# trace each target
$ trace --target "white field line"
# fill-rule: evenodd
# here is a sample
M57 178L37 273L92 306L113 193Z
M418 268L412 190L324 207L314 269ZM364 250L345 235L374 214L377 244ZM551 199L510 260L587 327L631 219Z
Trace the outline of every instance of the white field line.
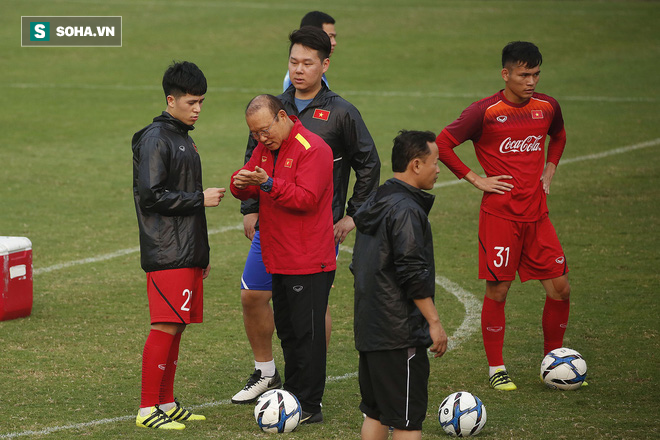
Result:
M608 150L598 153L571 158L561 159L559 163L560 168L563 165L583 161L599 159L614 155L626 153L636 150L650 147L660 145L660 138L655 139L631 145ZM467 182L463 179L457 179L451 181L439 182L434 185L434 189L458 184Z
M426 98L439 99L471 99L476 100L488 95L477 93L458 93L423 91L395 91L343 90L337 92L343 96L362 96L402 98L417 98L422 99ZM97 84L47 83L12 83L7 86L13 89L69 89L92 90L128 91L161 91L160 86L150 85ZM558 101L593 102L616 103L651 103L658 102L658 98L648 97L626 97L604 96L557 96ZM216 87L209 87L207 92L222 93L239 93L255 95L272 89L269 88Z
M461 324L449 338L448 351L456 349L459 345L470 337L479 327L479 316L481 304L473 295L445 277L436 276L435 283L456 297L463 305L466 311L465 318ZM47 435L61 431L82 429L100 425L108 424L133 420L136 415L127 415L114 418L110 418L81 423L46 428L38 431L25 431L6 434L0 434L0 439L9 439L27 436ZM357 372L351 372L340 376L328 376L325 383L336 383L359 376ZM203 408L230 405L232 400L221 400L195 405L190 408ZM352 248L340 244L340 250L352 254ZM231 227L218 230L215 233L239 228Z
M123 249L111 253L99 255L98 256L62 263L42 268L33 269L33 275L37 275L78 265L99 262L134 253L139 252L139 247L135 247L133 248ZM225 227L208 231L208 235L213 235L218 233L222 233L233 230L238 230L243 229L242 223L237 225Z

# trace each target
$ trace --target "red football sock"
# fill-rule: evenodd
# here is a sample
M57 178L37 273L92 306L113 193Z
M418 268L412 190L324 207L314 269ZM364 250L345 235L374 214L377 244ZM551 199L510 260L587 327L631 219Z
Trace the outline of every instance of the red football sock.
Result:
M141 403L140 407L150 407L159 404L159 392L172 343L174 336L161 331L152 329L146 341L143 353L142 368L142 380Z
M499 302L484 296L484 299L481 316L482 335L487 358L489 366L496 366L504 364L502 353L503 347L505 328L505 314L504 312L505 302Z
M181 336L183 334L179 333L174 336L170 349L166 367L162 380L160 388L160 404L164 404L174 402L173 384L177 366Z
M542 321L542 325L544 337L544 354L563 346L563 340L569 316L570 300L556 300L546 297L546 300L543 312Z

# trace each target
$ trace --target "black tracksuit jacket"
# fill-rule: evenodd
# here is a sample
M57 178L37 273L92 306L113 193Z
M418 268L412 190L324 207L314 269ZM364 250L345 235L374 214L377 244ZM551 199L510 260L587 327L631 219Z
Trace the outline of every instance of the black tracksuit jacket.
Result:
M137 132L132 138L133 162L133 193L139 228L139 232L142 268L146 272L191 267L207 268L209 261L209 247L203 195L201 161L195 145L188 133L192 128L163 111L161 116L154 118L153 123Z
M428 323L416 305L413 299L434 298L435 290L435 271L432 235L428 215L434 201L434 196L392 177L387 181L363 204L354 217L357 230L352 262L350 268L354 275L355 298L354 303L354 331L356 350L364 352L390 350L422 346L427 347L432 344Z

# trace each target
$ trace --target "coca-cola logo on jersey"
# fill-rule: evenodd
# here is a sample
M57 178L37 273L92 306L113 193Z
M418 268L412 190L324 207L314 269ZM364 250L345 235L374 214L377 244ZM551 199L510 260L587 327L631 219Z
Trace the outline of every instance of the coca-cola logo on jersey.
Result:
M529 152L541 151L542 149L540 142L540 140L544 137L541 135L537 136L529 136L523 140L514 140L510 137L506 138L500 145L500 153L512 153L516 152L520 153Z

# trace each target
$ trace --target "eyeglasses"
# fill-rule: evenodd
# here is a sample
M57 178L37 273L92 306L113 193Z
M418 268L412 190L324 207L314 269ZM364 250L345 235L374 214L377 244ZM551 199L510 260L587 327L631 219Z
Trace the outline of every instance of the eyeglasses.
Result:
M271 128L276 121L278 115L276 114L273 120L273 121L266 129L260 130L256 132L250 132L251 137L256 140L259 141L262 136L267 137L269 136Z

